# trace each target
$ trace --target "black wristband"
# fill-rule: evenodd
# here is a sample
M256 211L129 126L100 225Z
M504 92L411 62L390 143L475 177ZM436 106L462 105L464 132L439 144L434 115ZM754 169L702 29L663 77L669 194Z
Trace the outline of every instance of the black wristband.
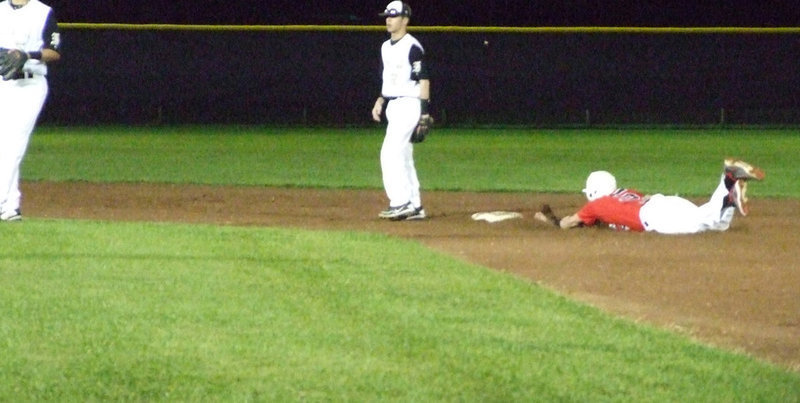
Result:
M27 53L29 58L32 59L41 60L42 56L42 52L40 51L35 51L33 52L29 52Z
M420 99L421 113L421 115L428 115L429 113L429 111L430 101L425 99Z

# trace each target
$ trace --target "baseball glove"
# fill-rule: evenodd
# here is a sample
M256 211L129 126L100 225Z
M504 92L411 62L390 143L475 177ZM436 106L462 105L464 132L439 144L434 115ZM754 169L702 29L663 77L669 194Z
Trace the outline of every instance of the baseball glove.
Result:
M412 143L419 143L423 142L430 133L431 128L435 120L429 115L422 115L417 125L412 134L410 141Z
M14 49L2 49L0 52L0 76L2 76L3 80L9 80L14 78L21 72L24 65L28 58L27 53Z
M539 212L536 212L534 218L538 220L543 222L552 224L560 228L560 218L556 216L549 205L550 204L543 204Z

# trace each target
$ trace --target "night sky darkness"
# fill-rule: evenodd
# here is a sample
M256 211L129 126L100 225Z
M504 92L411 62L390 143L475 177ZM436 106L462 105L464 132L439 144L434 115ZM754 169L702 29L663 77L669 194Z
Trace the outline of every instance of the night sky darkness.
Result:
M494 1L411 1L409 3L414 11L413 25L503 26L698 26L800 27L800 4L796 1L743 0L738 1L692 0L657 1L649 0L627 1L549 0L535 1L504 0ZM109 1L42 0L55 8L60 22L166 23L213 24L334 24L375 25L383 22L376 14L383 10L388 0L342 1L245 0Z

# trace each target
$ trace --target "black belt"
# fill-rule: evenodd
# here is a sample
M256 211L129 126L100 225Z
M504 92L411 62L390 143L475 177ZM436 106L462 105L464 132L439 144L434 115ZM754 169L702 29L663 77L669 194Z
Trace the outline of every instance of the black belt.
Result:
M10 80L31 79L37 76L37 75L31 72L24 71L18 73L10 78Z
M390 97L382 96L386 101L387 102L398 99L403 98L412 98L414 97L406 96Z

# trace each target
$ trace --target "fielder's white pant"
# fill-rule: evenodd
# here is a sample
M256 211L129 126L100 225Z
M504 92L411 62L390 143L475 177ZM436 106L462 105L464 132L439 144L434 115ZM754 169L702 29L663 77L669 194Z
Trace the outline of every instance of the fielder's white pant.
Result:
M413 157L413 146L410 142L411 135L419 120L421 111L419 98L401 97L389 101L385 111L388 123L380 154L380 158L384 188L391 206L400 206L410 202L416 207L421 207L420 185L418 179Z
M725 231L730 227L736 207L730 206L722 209L724 199L728 196L729 192L724 183L725 176L722 175L719 184L711 196L708 202L699 207L690 201L677 196L665 196L661 194L653 195L647 203L640 209L640 219L646 231L652 231L664 234L692 234L710 230L717 231Z
M0 213L19 209L20 205L21 193L19 188L20 166L26 151L32 131L44 104L48 91L47 79L43 76L35 76L34 78L17 80L0 81Z

